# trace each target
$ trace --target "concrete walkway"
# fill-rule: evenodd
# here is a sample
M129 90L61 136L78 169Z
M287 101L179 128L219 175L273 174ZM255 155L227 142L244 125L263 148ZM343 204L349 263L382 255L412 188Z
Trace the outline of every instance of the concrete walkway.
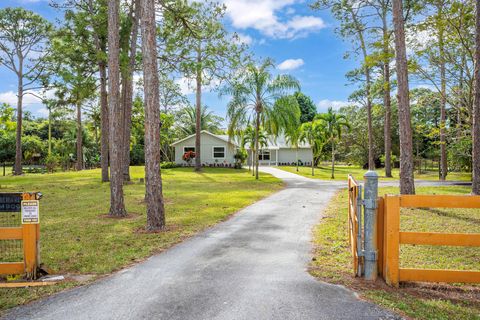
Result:
M141 263L90 285L70 290L13 310L6 315L6 319L214 319L303 319L397 319L398 317L372 304L358 299L353 292L341 287L319 282L307 273L311 248L310 239L312 227L319 221L323 210L335 192L346 183L314 180L273 168L261 169L282 179L288 184L285 189L238 212L233 218L174 247Z

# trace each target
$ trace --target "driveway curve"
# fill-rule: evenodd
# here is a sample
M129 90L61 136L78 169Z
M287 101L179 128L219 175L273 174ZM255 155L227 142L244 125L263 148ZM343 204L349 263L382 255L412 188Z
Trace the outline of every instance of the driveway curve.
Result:
M121 271L89 285L69 290L12 310L6 315L5 319L206 319L366 319L398 319L399 317L388 312L371 303L358 299L354 293L342 287L317 281L307 272L311 248L310 240L312 227L318 222L324 209L335 192L346 183L314 180L273 168L261 168L265 171L284 180L286 188L242 210L230 219L160 254L153 256L144 262Z

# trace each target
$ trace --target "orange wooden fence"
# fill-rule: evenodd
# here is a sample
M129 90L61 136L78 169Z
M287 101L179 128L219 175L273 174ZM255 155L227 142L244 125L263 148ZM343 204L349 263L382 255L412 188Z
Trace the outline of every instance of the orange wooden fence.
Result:
M379 253L378 258L378 270L389 285L398 286L400 281L409 281L463 283L480 283L480 271L447 270L400 268L399 263L400 244L444 246L455 246L480 247L480 234L443 233L425 232L400 232L400 208L480 208L480 196L436 195L387 195L383 198L379 198L378 207L378 236L377 240Z
M23 244L23 262L0 262L0 275L25 274L28 279L35 279L38 266L39 266L39 247L40 231L39 224L23 224L19 227L0 227L0 240L22 240ZM39 198L37 193L21 193L22 200L37 200Z

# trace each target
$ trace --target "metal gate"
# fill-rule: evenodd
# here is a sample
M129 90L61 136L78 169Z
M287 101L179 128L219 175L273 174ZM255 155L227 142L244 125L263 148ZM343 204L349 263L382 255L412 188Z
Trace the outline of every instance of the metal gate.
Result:
M348 177L348 224L349 240L353 261L354 275L358 276L362 276L362 268L363 264L362 255L362 188L350 174Z

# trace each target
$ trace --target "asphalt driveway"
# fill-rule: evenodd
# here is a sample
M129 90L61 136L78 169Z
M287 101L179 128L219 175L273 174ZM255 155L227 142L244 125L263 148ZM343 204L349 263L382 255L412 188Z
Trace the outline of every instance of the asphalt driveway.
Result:
M6 319L231 319L397 319L398 317L370 303L358 299L354 293L342 287L319 282L307 273L311 247L310 240L312 227L319 221L323 210L334 193L346 183L314 180L273 168L261 169L283 179L288 184L285 189L242 210L231 219L141 263L92 284L67 291L12 310L6 315Z

